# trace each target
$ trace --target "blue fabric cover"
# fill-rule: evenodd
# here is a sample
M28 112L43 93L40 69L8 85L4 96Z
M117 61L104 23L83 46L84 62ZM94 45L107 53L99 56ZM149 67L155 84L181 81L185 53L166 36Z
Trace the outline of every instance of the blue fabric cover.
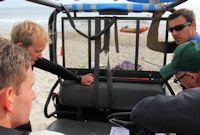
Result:
M83 12L98 11L105 10L117 10L133 12L138 12L159 11L165 10L160 6L155 4L139 3L134 3L128 2L126 3L91 3L93 4L87 3L83 3L69 4L65 4L64 7L69 11L74 12L72 11Z
M128 1L142 3L154 3L155 4L169 2L175 2L177 0L126 0Z

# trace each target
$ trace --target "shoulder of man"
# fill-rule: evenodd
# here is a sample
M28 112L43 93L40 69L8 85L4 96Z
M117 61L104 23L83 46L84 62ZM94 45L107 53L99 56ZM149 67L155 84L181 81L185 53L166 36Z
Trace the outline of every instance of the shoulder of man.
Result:
M193 40L200 40L200 33L198 31L196 34L192 39Z
M15 129L9 128L7 128L0 126L0 134L3 135L29 135L29 132L21 132Z

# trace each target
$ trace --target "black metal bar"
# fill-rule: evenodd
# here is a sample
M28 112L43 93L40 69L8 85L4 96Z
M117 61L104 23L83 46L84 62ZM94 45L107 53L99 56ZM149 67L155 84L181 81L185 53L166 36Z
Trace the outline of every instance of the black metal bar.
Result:
M88 20L89 19L93 20L97 17L72 17L73 20ZM117 20L136 20L139 18L137 17L117 17ZM152 17L139 17L140 20L152 20ZM104 18L108 18L112 19L114 17L100 17L103 19ZM166 19L168 18L165 17L161 18L161 20L168 20ZM65 19L70 19L67 17L62 17Z
M139 31L140 25L140 21L138 18L136 21L136 38L135 51L135 69L137 72L138 68L138 63L139 49Z
M91 39L88 39L88 68L91 69L92 68L91 65L91 60L92 62L91 55L91 51L92 53L91 46ZM89 17L88 22L88 36L91 36L91 20Z
M54 58L55 58L53 62L56 63L57 63L57 16L58 10L56 10L56 12L54 14L53 27L53 39L52 43L53 43L54 54Z
M65 22L63 18L62 19L62 25L61 23L62 27L62 56L63 60L62 58L63 67L65 67L65 43L64 38L65 40L64 36L65 38L64 26L64 22Z
M57 52L56 54L57 50L57 15L60 11L56 9L52 12L52 13L49 19L48 23L48 27L49 35L51 42L49 43L50 59L52 62L57 63Z
M48 25L49 33L51 41L49 46L50 54L50 60L55 63L57 63L57 54L56 56L57 52L56 54L57 50L57 27L56 29L57 25L56 27L57 23L57 15L59 12L58 10L54 10L50 17Z
M51 7L55 8L60 11L62 11L63 10L62 5L48 0L25 0L27 1L39 4Z
M55 115L56 113L56 111L53 112L49 114L48 112L48 108L50 101L52 97L53 92L57 86L60 82L60 81L59 77L58 79L53 86L50 91L46 101L45 104L44 109L44 113L46 118L49 118Z
M56 11L53 11L50 16L48 22L48 28L50 40L53 40L53 29L52 31L53 27L54 13ZM49 48L50 56L49 54L50 60L51 61L53 61L54 57L54 53L53 44L51 41L49 44Z
M168 46L166 44L164 47L164 58L163 65L166 65L167 59L167 52ZM166 28L165 39L165 43L169 42L168 41L169 34L168 29L168 21L166 21Z

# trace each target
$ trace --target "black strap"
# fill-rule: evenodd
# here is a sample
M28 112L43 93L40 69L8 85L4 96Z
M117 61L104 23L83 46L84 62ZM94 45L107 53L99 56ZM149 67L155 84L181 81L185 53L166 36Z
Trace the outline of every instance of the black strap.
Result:
M108 31L113 24L115 24L116 20L116 18L115 17L111 19L110 23L106 26L106 28L101 31L97 32L95 35L91 36L89 36L85 34L79 30L77 29L71 16L67 9L63 6L64 11L65 9L65 13L66 13L70 23L74 30L76 31L81 35L87 38L92 40L96 40L98 38L107 31Z
M119 53L119 47L118 36L118 32L117 19L114 26L115 36L115 42L116 52Z
M106 52L105 53L106 56L107 54L107 84L108 100L108 105L107 109L108 107L107 111L110 111L112 109L113 97L113 89L112 74L110 68L109 54L110 46L110 28L108 31L104 33L104 45L102 51ZM111 20L107 18L106 17L104 24L104 28L108 25Z
M162 83L166 85L168 89L171 94L171 95L175 95L175 93L168 82L168 80L174 75L170 75L170 76L165 77L161 80L161 84Z
M112 105L114 98L113 91L112 74L110 69L109 54L110 36L110 30L109 30L105 33L104 38L104 46L102 50L101 49L101 40L100 36L99 38L95 40L95 59L94 76L94 92L93 90L94 95L92 97L92 102L99 110L103 110L102 109L99 105L98 98L99 100L99 69L100 71L99 65L100 61L99 59L101 51L103 51L108 55L107 59L107 81L108 99L108 106L106 111L110 111L112 109ZM95 28L95 32L99 32L101 29L101 20L100 18L96 18L95 21L96 26ZM104 25L106 28L106 24L109 23L109 19L106 19Z
M91 40L95 40L95 57L94 76L94 88L92 98L92 102L98 109L102 109L99 106L98 102L99 92L99 60L101 49L101 35L104 34L104 46L102 50L106 51L107 52L109 51L110 37L110 28L114 23L115 25L115 33L117 37L116 36L115 39L117 53L118 52L119 52L118 41L117 36L118 37L117 29L116 18L114 17L110 19L105 19L105 23L104 28L101 32L101 22L100 24L101 19L99 17L95 18L95 35L91 36L89 36L77 29L71 16L67 9L63 6L64 10L65 8L65 13L67 14L69 21L73 29L79 33L81 35ZM112 82L110 67L109 58L108 56L108 64L107 68L108 68L107 72L108 80L107 78L108 88L109 100L108 107L111 108L113 99L112 92L113 89Z
M110 38L110 29L104 33L104 45L102 51L109 52ZM115 36L114 34L115 41L115 44L116 52L119 53L119 47L118 36L118 32L117 19L114 26L114 32ZM107 18L106 17L104 24L104 28L106 28L107 24L108 26L111 20Z
M175 95L174 91L173 90L168 82L165 83L168 88L168 89L171 94L171 95Z
M99 60L101 48L101 37L98 37L95 41L95 59L94 74L94 90L92 92L93 95L91 96L92 98L92 102L99 110L100 108L98 103L99 91L99 62L100 64ZM98 17L96 18L95 19L95 33L98 33L101 29L101 22L100 24L101 19Z
M110 39L110 29L108 30L104 33L104 45L102 49L102 51L107 52L109 51ZM104 20L104 28L106 28L107 24L108 26L111 20L107 18Z
M108 101L108 106L109 110L112 110L112 105L114 101L114 95L113 88L112 73L110 68L109 53L108 51L107 56L108 54L107 67L107 83L108 97L109 98Z

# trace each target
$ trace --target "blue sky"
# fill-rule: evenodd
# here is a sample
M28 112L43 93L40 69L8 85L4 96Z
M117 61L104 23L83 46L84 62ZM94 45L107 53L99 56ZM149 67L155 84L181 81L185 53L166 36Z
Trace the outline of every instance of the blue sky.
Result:
M41 6L38 4L34 4L36 3L29 2L25 0L5 0L2 2L0 2L1 7L5 8L10 7L17 7L32 6L30 7L35 6ZM199 0L189 0L183 4L177 7L183 8L181 7L188 8L195 8L193 9L199 8ZM68 2L73 1L75 0L51 0L54 1L58 2L60 1L64 1ZM102 1L100 2L104 1L102 0L78 0L82 2L85 1ZM114 1L112 0L104 0L106 2L110 1ZM123 0L118 0L121 1L125 1Z

